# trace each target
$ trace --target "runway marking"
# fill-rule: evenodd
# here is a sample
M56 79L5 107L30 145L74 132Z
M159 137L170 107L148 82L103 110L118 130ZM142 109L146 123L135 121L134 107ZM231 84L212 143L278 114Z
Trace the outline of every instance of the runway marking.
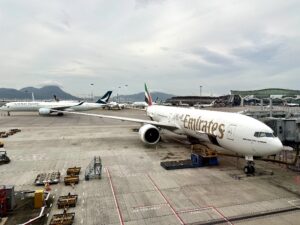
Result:
M175 216L179 221L182 225L185 225L184 221L182 219L171 205L167 198L165 196L162 192L158 187L150 175L148 173L147 177L148 176L151 182L155 188L160 194L164 200L165 202L169 207Z
M161 204L152 205L144 206L133 207L133 212L148 211L153 210L157 210L161 208L162 206L166 206L167 204L165 203L163 203Z
M118 214L120 223L122 225L124 225L124 222L121 212L118 201L115 194L115 190L113 185L110 173L108 168L106 168L106 172L107 172L110 184L110 185L114 199L115 205L117 209Z
M202 208L189 209L185 210L177 211L177 213L191 213L201 211L207 210L211 210L213 208L211 207L204 207Z
M296 208L300 208L300 199L296 199L288 201L288 203Z
M182 219L179 215L179 213L196 213L194 212L210 209L212 209L220 216L229 224L233 225L225 216L225 215L220 212L217 208L213 206L209 206L201 208L189 209L191 210L176 211L172 206L168 200L162 192L158 187L157 185L149 174L146 176L148 176L151 182L154 186L155 188L160 194L165 201L165 204L168 205L173 213L182 225L185 225L184 221Z
M221 213L216 207L212 206L210 207L215 210L216 213L217 211L217 215L218 214L229 224L233 225L234 224L230 222L224 215L224 214Z

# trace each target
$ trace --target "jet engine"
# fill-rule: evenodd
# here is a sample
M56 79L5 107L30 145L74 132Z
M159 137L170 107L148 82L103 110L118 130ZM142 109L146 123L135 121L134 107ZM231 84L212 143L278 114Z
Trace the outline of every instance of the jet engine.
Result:
M39 114L42 115L49 115L51 112L52 111L48 108L40 108L39 110Z
M160 138L160 133L157 127L154 126L150 124L145 124L147 125L143 125L139 130L139 134L142 141L147 144L155 144L159 142Z

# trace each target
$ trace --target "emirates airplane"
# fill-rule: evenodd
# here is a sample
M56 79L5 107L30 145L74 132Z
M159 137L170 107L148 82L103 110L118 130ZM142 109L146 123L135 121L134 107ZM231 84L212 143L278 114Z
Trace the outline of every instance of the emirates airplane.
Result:
M57 115L61 116L67 111L84 111L102 108L106 105L112 93L112 91L107 91L104 96L94 103L90 103L82 101L83 102L69 101L59 101L56 98L56 102L35 101L29 102L13 102L7 103L1 107L0 106L0 110L5 111L10 115L10 112L22 112L26 111L37 112L41 115L48 115L52 114L57 113Z
M146 110L147 114L151 120L147 120L123 117L85 113L67 112L77 114L133 122L141 124L139 131L140 138L144 143L153 145L158 143L160 139L160 129L166 129L178 134L182 134L186 136L209 144L219 151L230 151L238 155L245 156L247 164L244 168L245 174L250 174L255 172L253 157L258 157L276 154L282 150L283 146L279 138L275 136L273 130L262 122L250 117L236 113L213 111L199 109L183 108L158 105L153 105L151 96L145 83L145 100L149 105Z

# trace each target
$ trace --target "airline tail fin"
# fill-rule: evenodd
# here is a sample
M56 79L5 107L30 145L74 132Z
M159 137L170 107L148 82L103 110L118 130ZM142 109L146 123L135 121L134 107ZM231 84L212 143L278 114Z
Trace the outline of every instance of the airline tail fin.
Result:
M149 91L148 90L146 83L145 83L144 87L145 85L145 101L148 105L149 106L153 105L152 104L152 98Z
M102 98L98 99L96 103L107 104L109 100L112 93L112 91L107 91Z
M58 102L60 101L58 97L54 94L53 96L55 101Z

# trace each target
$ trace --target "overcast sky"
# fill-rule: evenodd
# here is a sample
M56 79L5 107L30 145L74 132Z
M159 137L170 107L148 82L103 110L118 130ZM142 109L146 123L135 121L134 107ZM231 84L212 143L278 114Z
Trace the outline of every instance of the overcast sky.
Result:
M40 86L46 84L59 84L67 91L76 95L84 96L89 94L93 86L94 94L99 95L108 89L119 90L121 95L143 91L143 83L147 81L150 91L161 91L181 95L199 94L199 86L203 86L203 94L224 94L233 89L253 89L273 87L300 89L300 0L294 0L134 0L84 0L53 0L49 1L33 0L0 0L0 87L21 88L27 86Z

